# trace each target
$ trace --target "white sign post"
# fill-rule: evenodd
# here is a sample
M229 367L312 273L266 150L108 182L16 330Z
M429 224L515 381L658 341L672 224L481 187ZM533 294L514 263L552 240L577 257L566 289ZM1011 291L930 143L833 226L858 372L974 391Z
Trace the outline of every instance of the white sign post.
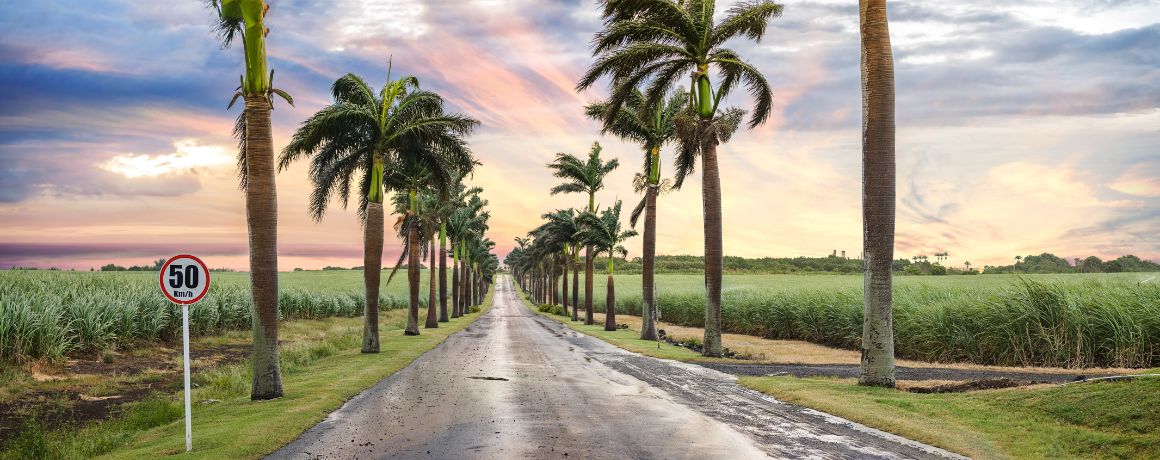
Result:
M184 373L184 396L186 452L192 451L190 372L189 315L189 305L200 301L208 291L210 280L210 275L207 267L201 260L194 256L186 254L171 257L162 265L159 280L160 286L163 293L169 300L182 306Z

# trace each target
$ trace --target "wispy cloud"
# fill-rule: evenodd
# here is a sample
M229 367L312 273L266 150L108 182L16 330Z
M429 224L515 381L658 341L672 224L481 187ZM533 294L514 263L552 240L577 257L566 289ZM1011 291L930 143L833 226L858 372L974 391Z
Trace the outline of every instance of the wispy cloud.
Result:
M1135 0L987 1L894 1L890 7L898 96L898 255L947 251L976 263L1007 262L1012 254L1055 251L1067 256L1116 256L1126 252L1160 260L1159 184L1160 62L1160 2ZM0 263L56 263L81 257L80 268L105 259L141 264L176 238L215 256L219 264L245 267L244 205L234 177L230 131L237 113L224 110L242 67L240 48L221 50L210 31L211 15L199 2L142 2L126 0L62 0L0 7L0 231ZM553 181L544 166L559 151L582 154L595 139L623 163L598 201L636 200L629 183L640 159L639 147L605 137L580 111L585 102L602 96L602 86L578 95L572 87L590 61L589 41L600 24L594 1L298 0L271 5L269 49L276 85L293 93L298 107L279 105L274 114L275 145L280 148L303 118L330 102L329 85L342 73L356 72L378 87L393 55L393 73L409 73L485 124L471 144L484 165L472 180L485 188L494 209L490 235L505 250L547 210L577 205L578 197L547 195ZM837 249L857 254L860 243L860 105L856 6L845 0L789 2L760 45L740 40L729 44L765 73L776 91L774 113L766 127L739 134L721 149L727 253L743 255L821 255ZM353 210L335 210L317 224L305 213L309 187L304 167L295 166L278 177L283 268L361 264L360 233ZM699 179L693 177L684 190L661 199L658 247L663 254L701 252ZM160 214L198 216L193 226L176 225ZM740 91L727 102L746 107L749 97ZM630 252L639 256L639 241L631 241Z

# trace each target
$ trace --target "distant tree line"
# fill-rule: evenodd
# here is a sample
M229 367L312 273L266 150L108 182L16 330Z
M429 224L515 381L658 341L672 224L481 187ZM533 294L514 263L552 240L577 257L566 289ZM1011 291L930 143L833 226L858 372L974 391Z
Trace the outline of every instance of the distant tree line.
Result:
M1045 253L1038 256L1019 256L1015 265L997 266L986 265L981 272L965 261L963 268L944 266L939 262L947 258L939 253L938 261L931 262L924 256L917 256L912 259L897 259L892 264L892 269L896 274L911 275L961 275L1026 273L1031 274L1074 273L1160 272L1160 264L1131 255L1127 255L1105 262L1094 256L1083 259L1076 258L1073 265L1064 259L1049 253ZM831 255L824 257L807 257L777 258L773 257L749 258L734 256L724 256L723 268L727 273L778 274L805 273L825 273L848 274L862 273L862 260ZM656 255L656 273L685 274L701 274L704 266L702 257L687 255ZM638 257L627 260L617 259L617 266L620 273L640 274L642 269L642 259ZM607 258L597 258L594 264L598 267L606 266Z
M776 258L769 257L759 258L746 258L734 256L723 256L723 269L730 273L772 273L776 274L793 273L862 273L861 259L852 259L836 256L814 257ZM702 256L680 255L669 256L657 254L655 265L657 273L674 273L701 274L704 267ZM639 256L630 260L617 260L617 268L619 273L641 273L642 261ZM607 266L607 258L596 258L595 263L597 267Z
M100 267L98 270L108 272L114 272L129 271L131 272L144 271L148 272L153 271L159 271L168 259L162 258L153 262L153 265L135 265L128 267L126 267L110 263ZM236 270L229 268L210 268L210 272L233 272Z
M1113 260L1103 261L1094 255L1084 259L1074 258L1072 263L1065 259L1050 253L1044 253L1039 255L1016 256L1014 264L1010 265L992 266L988 265L984 267L984 274L1039 273L1108 273L1131 272L1153 272L1160 271L1160 264L1131 255L1122 256Z

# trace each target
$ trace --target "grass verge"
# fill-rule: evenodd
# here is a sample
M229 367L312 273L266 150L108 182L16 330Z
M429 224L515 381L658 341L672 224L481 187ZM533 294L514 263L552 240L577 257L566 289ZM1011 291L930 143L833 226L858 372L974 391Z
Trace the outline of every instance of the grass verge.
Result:
M1038 386L948 394L918 394L889 389L861 387L852 379L779 377L741 377L738 383L791 403L819 410L885 431L976 458L1160 458L1160 399L1160 378L1122 382L1090 383L1061 386ZM521 301L533 311L626 350L653 357L691 362L710 360L686 348L639 339L639 331L628 329L605 332L602 321L589 325L533 308L525 293L519 291Z
M362 318L334 318L283 323L282 367L285 396L273 401L249 401L249 364L227 366L193 376L198 385L192 392L194 448L189 458L259 458L288 443L360 392L407 365L422 354L440 344L450 335L463 329L487 310L442 323L438 329L423 329L420 336L404 336L405 313L393 310L384 316L381 332L381 353L364 355L359 351L362 329ZM184 454L184 430L180 394L161 396L125 407L120 416L76 429L40 430L31 420L32 428L0 454L0 458L151 458ZM485 297L484 306L491 306L494 286Z
M917 394L888 389L864 387L846 379L779 377L741 377L739 383L788 402L816 409L905 437L976 458L1160 458L1160 381L1154 378L1133 381L1026 387L950 394Z

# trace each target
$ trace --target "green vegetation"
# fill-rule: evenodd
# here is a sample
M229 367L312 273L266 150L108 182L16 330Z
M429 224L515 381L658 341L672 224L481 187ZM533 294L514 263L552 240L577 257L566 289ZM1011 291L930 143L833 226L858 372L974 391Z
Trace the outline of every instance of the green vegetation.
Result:
M1160 410L1160 378L1142 379L1134 381L1078 384L1046 387L1028 387L965 393L921 394L855 385L852 380L784 377L741 377L739 383L771 395L781 400L810 407L912 439L977 458L1160 458Z
M476 312L424 332L422 336L404 336L405 313L393 310L386 318L381 354L359 353L363 326L361 318L338 318L285 322L281 336L284 341L280 357L285 395L274 401L251 401L249 397L251 366L247 363L227 366L193 376L198 386L193 390L194 458L259 458L290 442L302 432L320 421L354 395L400 369L453 334L470 324L480 315ZM153 458L184 453L184 432L180 395L158 397L130 405L116 418L79 428L51 429L33 422L18 439L0 453L1 459L48 458L58 459L105 458ZM483 305L490 305L494 290L489 290ZM200 401L221 400L210 405Z
M897 357L936 362L966 362L1000 365L1070 367L1148 367L1160 365L1160 284L1153 280L1154 274L1118 274L1086 275L1055 275L964 277L900 277L894 284L894 324ZM776 339L796 339L849 349L859 349L862 323L861 276L765 275L732 275L724 278L723 331ZM695 275L665 275L656 277L661 320L685 326L702 327L704 319L703 279ZM618 312L640 316L642 306L639 275L617 275ZM605 309L598 290L594 295L597 312Z
M1034 273L1110 273L1133 272L1155 272L1160 271L1160 264L1147 260L1143 260L1134 255L1127 255L1105 262L1094 256L1083 259L1073 259L1075 265L1071 264L1066 260L1050 253L1044 253L1038 256L1032 255L1016 257L1016 263L1012 265L1000 266L984 266L984 274Z
M986 266L981 274L1042 274L1099 273L1160 272L1160 264L1129 255L1105 262L1095 257L1079 260L1076 265L1070 265L1063 259L1045 252L1042 256L1021 256L1019 264L1004 266ZM804 257L782 258L773 257L751 258L725 256L723 260L723 270L730 274L783 274L818 273L853 274L862 272L862 260L835 255L821 257ZM926 256L916 256L911 259L898 259L893 262L892 269L896 274L919 275L963 275L980 274L977 268L968 269L948 266L944 263L927 261ZM701 274L704 267L702 257L687 255L656 255L656 269L658 274ZM642 273L644 263L639 256L628 260L616 260L617 271L621 273ZM595 264L597 271L603 273L602 268L608 261L597 257Z
M181 307L165 300L159 291L156 273L26 271L0 271L0 364L41 358L60 359L72 352L98 350L110 346L125 347L139 340L170 340L181 336ZM281 319L312 319L336 316L350 317L362 314L364 305L361 272L293 272L280 274L279 312ZM251 324L250 296L247 273L213 273L210 290L204 299L190 308L190 332L195 335L214 334L225 330L248 329ZM380 309L406 308L405 284L397 283L380 296Z

